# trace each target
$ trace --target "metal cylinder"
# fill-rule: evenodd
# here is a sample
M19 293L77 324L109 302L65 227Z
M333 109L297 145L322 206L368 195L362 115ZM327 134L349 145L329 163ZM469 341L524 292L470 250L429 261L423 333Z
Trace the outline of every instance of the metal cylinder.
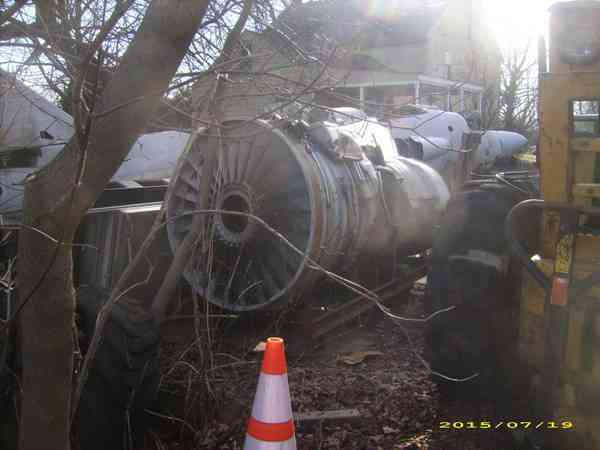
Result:
M313 286L320 274L309 261L315 262L331 271L345 273L363 261L394 252L409 256L431 246L433 229L448 200L448 190L438 173L420 161L399 157L389 130L376 123L360 122L341 126L332 123L318 122L308 127L279 122L251 121L229 121L223 131L220 152L220 168L209 196L211 208L248 213L259 217L284 236L300 253L295 252L288 244L251 218L221 214L213 214L213 255L210 269L199 267L194 259L185 272L185 277L199 294L213 303L234 311L255 310L300 296ZM202 174L204 149L218 150L216 137L200 134L188 146L181 158L172 180L167 200L168 236L174 251L188 232L194 218L180 215L198 208L199 182Z

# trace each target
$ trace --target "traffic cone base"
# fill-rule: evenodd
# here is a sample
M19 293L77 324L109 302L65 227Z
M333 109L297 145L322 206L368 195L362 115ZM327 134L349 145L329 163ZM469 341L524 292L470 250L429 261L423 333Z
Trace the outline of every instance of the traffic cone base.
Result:
M296 450L297 446L295 437L283 442L267 442L260 440L258 440L247 434L244 446L244 450Z

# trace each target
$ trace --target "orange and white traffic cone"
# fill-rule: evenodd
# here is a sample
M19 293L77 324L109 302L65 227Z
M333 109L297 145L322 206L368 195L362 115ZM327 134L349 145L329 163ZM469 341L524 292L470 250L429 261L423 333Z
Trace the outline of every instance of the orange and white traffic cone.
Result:
M251 415L248 423L247 432L243 450L296 450L295 429L292 414L287 372L287 367L284 348L284 341L280 338L268 338Z

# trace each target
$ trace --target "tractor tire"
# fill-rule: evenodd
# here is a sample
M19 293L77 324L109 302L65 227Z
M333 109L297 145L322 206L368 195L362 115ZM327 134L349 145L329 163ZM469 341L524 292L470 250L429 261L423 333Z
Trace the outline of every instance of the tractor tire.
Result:
M16 334L13 327L9 334L3 333L0 334L0 449L6 449L17 448L17 424L18 412L17 405L15 401L15 393L18 392L18 382L15 367L17 363L16 358L14 341L15 343ZM0 302L5 299L0 296Z
M508 247L504 234L504 221L509 211L519 200L509 191L501 188L489 189L479 189L462 192L451 198L437 234L432 251L432 262L429 274L425 308L429 315L454 306L451 311L439 314L428 323L426 335L426 354L433 371L453 379L464 379L477 374L471 381L457 382L434 376L442 393L450 396L461 395L488 397L491 392L499 393L496 382L502 378L502 358L515 339L518 325L515 315L515 283L507 277L509 260Z
M142 447L144 435L149 423L147 409L153 407L157 395L159 380L158 351L159 343L159 329L151 314L124 297L112 309L80 401L77 418L77 436L81 450L134 450ZM103 304L108 298L108 293L89 288L81 288L78 293L79 317L82 336L82 350L85 351L94 332L96 318Z

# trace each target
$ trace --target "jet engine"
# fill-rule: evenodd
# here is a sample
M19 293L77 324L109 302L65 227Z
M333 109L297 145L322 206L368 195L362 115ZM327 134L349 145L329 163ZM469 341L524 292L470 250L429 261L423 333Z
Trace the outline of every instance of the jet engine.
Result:
M431 246L434 227L445 208L449 195L447 187L438 173L422 162L399 156L389 129L378 123L364 120L342 125L328 122L245 121L235 120L224 123L219 140L209 132L195 134L180 158L166 198L167 230L172 250L176 250L193 224L193 212L199 208L200 180L207 175L213 177L212 187L208 195L210 209L221 211L210 215L211 258L208 264L201 258L192 258L184 275L195 291L210 302L233 311L247 311L282 304L309 291L323 274L319 267L338 273L351 274L358 265L375 264L377 258L386 255L413 255ZM206 150L218 152L220 164L217 173L205 174L203 170ZM281 235L274 233L252 217L259 217ZM228 210L248 215L231 215Z

